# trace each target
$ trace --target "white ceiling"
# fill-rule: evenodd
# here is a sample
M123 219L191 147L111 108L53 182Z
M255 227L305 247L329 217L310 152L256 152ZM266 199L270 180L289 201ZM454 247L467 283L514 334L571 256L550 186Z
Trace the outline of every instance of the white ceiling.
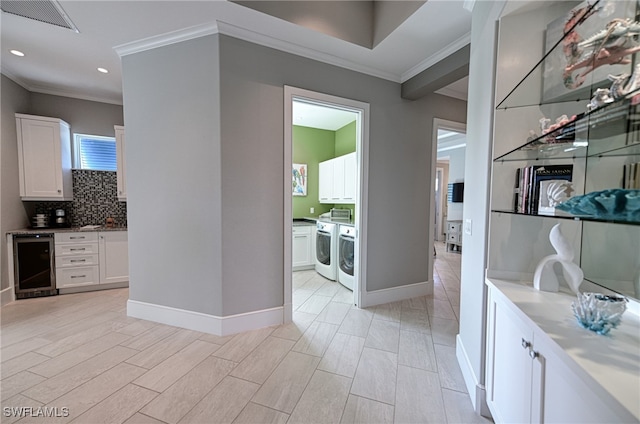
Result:
M122 86L120 58L113 48L123 45L196 26L215 25L235 36L278 48L397 82L403 82L452 53L469 42L471 15L463 6L463 0L429 0L393 32L372 50L291 23L224 0L172 1L60 0L59 3L78 29L80 33L5 13L1 13L1 69L4 74L31 91L95 100L118 104L122 103ZM25 52L25 57L17 57L9 53L10 48ZM97 72L98 66L109 69L108 75Z
M325 130L336 131L348 124L356 120L358 116L355 112L314 104L301 102L294 100L292 109L293 121L293 125L298 125L304 127L318 128Z

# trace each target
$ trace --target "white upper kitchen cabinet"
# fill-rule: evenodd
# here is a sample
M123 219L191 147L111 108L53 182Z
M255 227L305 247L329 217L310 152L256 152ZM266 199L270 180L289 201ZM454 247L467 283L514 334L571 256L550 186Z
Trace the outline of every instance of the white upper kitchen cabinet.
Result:
M128 231L102 231L98 233L99 241L100 282L100 284L110 283L125 282L129 281L128 254Z
M126 201L127 196L126 185L126 167L125 144L125 130L123 126L114 126L115 131L117 163L117 198L121 201Z
M355 152L319 163L319 199L320 203L348 204L355 203L356 193L356 154Z
M20 197L24 200L47 200L51 201L72 200L71 148L70 125L60 119L20 114L16 114L17 141L18 147Z

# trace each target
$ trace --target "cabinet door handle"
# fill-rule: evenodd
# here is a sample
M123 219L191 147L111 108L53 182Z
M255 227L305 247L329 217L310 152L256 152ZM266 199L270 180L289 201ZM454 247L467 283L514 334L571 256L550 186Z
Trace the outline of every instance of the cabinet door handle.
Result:
M74 275L69 278L84 278L87 276L85 275Z
M82 262L86 262L86 259L76 260L72 260L74 259L70 260L71 263Z
M524 349L526 349L530 347L531 345L531 343L523 338L521 340L521 344Z
M68 249L71 250L73 252L77 252L79 250L87 250L87 248L85 247L81 248L75 249L71 248L73 249Z
M70 239L85 239L85 236L71 236Z
M537 358L539 354L537 354L539 353L531 349L529 351L529 357L530 355L531 359L533 359Z
M59 193L61 193L61 190L59 189L56 191Z

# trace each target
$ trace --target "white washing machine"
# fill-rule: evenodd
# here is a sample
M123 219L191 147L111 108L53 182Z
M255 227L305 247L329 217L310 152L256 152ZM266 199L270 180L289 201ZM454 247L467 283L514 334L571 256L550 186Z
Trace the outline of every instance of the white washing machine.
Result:
M333 223L323 222L318 221L316 231L316 261L315 270L326 278L335 281L337 280L337 237L337 229L338 225Z
M354 266L355 228L350 225L339 225L338 248L338 282L348 289L353 291L354 285Z

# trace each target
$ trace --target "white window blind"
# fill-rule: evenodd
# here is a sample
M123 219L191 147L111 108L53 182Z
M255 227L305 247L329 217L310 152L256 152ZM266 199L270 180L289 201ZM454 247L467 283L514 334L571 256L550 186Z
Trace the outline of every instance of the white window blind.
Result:
M74 143L74 150L75 168L78 169L113 171L117 171L116 148L115 138L80 134L75 134Z

